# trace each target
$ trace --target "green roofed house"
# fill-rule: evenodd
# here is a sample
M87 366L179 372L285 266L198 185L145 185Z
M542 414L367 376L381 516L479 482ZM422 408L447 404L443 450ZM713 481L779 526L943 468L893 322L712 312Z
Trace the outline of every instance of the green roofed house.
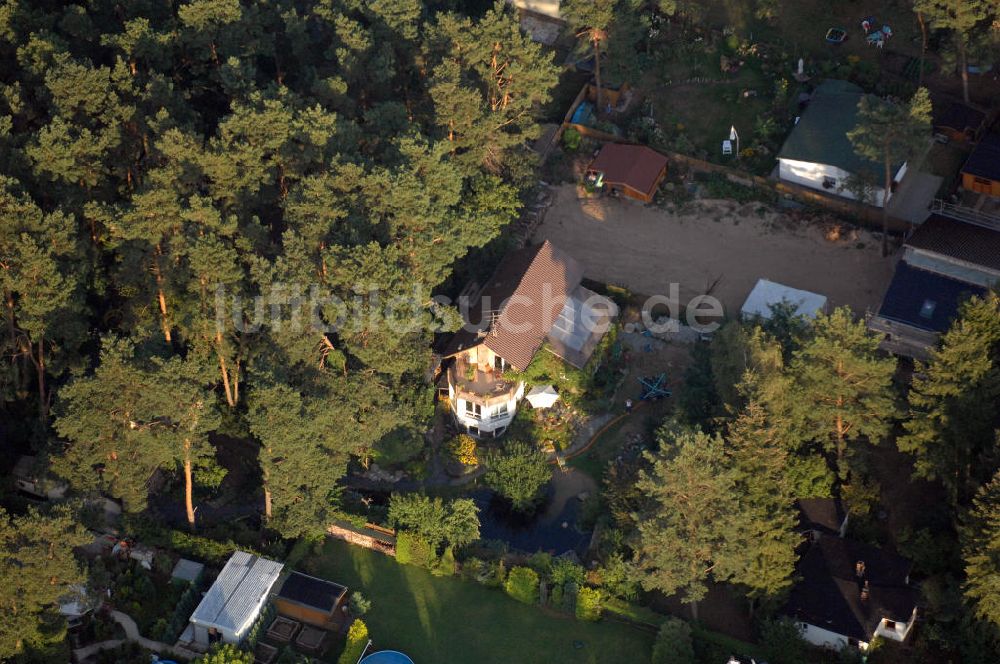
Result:
M850 199L858 198L848 187L848 180L853 175L869 174L873 184L869 203L877 207L882 207L884 188L877 183L883 182L881 165L857 155L847 135L857 124L858 104L864 95L862 89L850 82L839 80L827 80L817 87L808 105L778 155L780 180ZM898 183L905 175L907 164L894 166L894 183Z

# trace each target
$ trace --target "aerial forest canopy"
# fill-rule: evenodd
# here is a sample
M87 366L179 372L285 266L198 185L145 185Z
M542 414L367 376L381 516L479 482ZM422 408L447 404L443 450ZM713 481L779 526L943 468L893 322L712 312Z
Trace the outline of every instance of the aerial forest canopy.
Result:
M4 311L0 399L13 439L45 457L73 489L121 498L127 511L146 508L145 486L156 467L178 475L187 484L187 521L194 522L190 487L220 431L251 442L257 450L268 518L289 535L314 525L351 456L366 459L382 443L417 444L431 404L426 379L433 331L453 327L456 312L431 298L469 250L488 244L516 217L534 165L526 143L539 134L534 113L548 98L559 73L549 54L520 32L514 12L501 3L470 14L464 3L411 0L280 0L248 3L237 0L40 2L9 0L0 13L0 87L0 282ZM352 306L350 315L326 303L309 312L303 304L313 287ZM418 304L388 321L372 292ZM253 298L265 298L266 325L258 325Z

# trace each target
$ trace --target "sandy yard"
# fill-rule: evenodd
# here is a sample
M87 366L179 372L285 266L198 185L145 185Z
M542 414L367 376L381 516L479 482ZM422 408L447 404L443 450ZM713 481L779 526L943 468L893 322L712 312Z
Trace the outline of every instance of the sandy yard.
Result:
M850 305L858 314L877 307L892 276L896 256L881 258L878 237L866 231L845 230L842 239L830 242L819 227L761 207L758 203L741 204L729 201L694 201L675 213L626 201L603 199L580 199L576 185L566 184L553 188L554 200L534 238L536 242L547 238L582 263L586 277L597 281L624 286L637 293L668 295L671 282L679 284L681 303L706 291L720 299L728 315L735 315L759 277L826 295L830 306Z

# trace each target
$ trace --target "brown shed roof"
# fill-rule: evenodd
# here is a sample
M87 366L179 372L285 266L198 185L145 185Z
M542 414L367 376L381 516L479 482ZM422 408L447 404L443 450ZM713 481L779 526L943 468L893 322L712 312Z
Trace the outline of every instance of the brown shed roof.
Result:
M465 326L452 337L443 354L449 357L482 343L518 370L526 368L540 348L564 306L568 296L582 280L582 268L575 260L546 240L542 244L512 252L505 257L477 298L469 303Z
M646 146L608 143L604 146L589 167L591 171L603 172L605 181L612 184L625 185L642 193L651 194L658 177L667 164L667 158Z
M909 247L946 256L968 263L1000 271L1000 231L950 218L939 214L933 214L917 228L906 243Z

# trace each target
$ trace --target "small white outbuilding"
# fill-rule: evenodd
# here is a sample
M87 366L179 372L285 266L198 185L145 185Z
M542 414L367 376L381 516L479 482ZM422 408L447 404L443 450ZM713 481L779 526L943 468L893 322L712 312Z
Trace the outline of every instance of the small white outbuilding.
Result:
M825 310L827 300L826 296L808 291L797 289L764 279L759 279L743 305L741 309L741 317L746 320L758 317L766 320L771 318L772 312L772 306L786 303L793 306L796 314L813 320L818 313Z
M267 601L270 591L278 579L283 568L283 564L236 550L232 555L191 616L190 627L193 631L192 642L205 647L218 640L238 645L254 624Z

